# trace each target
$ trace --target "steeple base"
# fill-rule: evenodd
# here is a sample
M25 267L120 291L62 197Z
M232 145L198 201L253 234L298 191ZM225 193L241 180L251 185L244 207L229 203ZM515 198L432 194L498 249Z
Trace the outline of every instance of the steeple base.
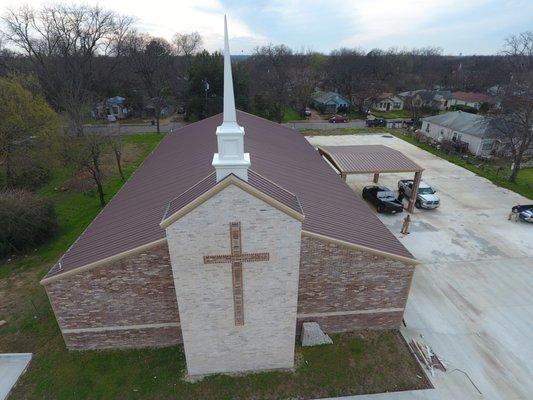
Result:
M248 169L251 165L249 153L244 153L243 159L239 160L230 160L232 161L224 160L224 161L219 159L219 153L214 153L212 164L215 168L216 172L216 177L217 183L229 175L232 174L245 181L249 180L248 179Z

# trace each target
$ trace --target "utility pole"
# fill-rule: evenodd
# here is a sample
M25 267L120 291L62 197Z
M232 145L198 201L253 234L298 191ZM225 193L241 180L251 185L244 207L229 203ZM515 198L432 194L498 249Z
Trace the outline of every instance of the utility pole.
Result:
M210 87L209 84L206 79L204 79L204 83L205 99L204 114L206 119L208 116L207 104L208 102L208 92Z

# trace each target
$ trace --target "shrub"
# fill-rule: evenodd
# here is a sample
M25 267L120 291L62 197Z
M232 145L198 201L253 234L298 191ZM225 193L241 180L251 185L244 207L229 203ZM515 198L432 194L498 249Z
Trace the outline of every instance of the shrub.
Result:
M49 181L51 177L50 170L41 164L27 158L19 159L13 171L13 179L16 188L34 190L40 187Z
M15 190L0 191L0 257L4 257L10 254L17 253L44 242L52 236L57 227L57 219L53 203L49 200L24 190Z

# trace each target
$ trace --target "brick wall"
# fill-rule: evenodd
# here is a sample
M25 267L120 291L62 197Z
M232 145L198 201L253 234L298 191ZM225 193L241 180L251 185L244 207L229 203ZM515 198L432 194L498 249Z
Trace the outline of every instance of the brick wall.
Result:
M74 275L62 278L45 286L68 348L72 350L161 346L174 345L182 342L181 330L172 273L167 245L163 244L127 258ZM401 262L354 250L302 235L298 301L298 332L303 321L317 321L326 332L338 332L359 329L373 329L396 328L400 326L414 268ZM230 268L221 268L229 274ZM135 329L127 329L132 326L140 326ZM249 269L254 262L244 268Z
M62 278L45 286L47 292L68 348L73 349L138 347L172 345L181 342L181 332L179 326L179 317L168 249L166 243L106 265L99 266L84 272ZM124 329L132 326L142 326L142 329Z
M354 250L303 235L301 245L301 257L298 306L298 330L304 321L317 321L325 331L334 332L348 331L358 329L381 329L396 328L400 326L410 287L414 266L366 252Z

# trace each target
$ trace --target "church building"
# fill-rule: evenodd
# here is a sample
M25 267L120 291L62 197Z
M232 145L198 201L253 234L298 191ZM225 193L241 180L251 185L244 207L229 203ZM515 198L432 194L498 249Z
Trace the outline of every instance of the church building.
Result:
M398 328L401 323L416 260L358 196L345 183L299 132L235 109L231 65L227 29L225 25L223 113L176 130L168 134L103 210L42 280L67 347L71 350L137 348L183 344L189 375L293 368L295 344L303 322L316 321L326 333L371 329Z

